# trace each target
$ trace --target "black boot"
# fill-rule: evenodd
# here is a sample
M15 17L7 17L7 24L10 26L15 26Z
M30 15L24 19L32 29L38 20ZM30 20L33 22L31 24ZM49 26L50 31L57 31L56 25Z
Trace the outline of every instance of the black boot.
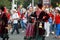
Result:
M5 40L5 38L2 38L2 40Z

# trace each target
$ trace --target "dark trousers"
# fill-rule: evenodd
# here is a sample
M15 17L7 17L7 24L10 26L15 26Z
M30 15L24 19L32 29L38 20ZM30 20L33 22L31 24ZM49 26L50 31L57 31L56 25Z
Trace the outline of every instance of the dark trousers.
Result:
M13 28L12 33L12 35L15 30L16 30L17 34L19 34L18 25L19 24L13 24Z
M8 40L9 39L8 30L6 29L1 33L0 34L0 38L1 36L2 40L6 40L4 39Z
M38 35L36 34L40 35L44 35L45 34L44 23L42 23L42 28L39 28L39 26L40 22L36 22L35 24L34 31L34 36Z

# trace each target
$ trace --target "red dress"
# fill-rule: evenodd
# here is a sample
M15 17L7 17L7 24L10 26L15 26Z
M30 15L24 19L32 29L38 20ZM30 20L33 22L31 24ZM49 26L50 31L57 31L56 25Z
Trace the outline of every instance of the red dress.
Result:
M26 31L26 37L33 37L34 31L33 32L34 28L34 25L32 23L28 23Z
M26 33L26 37L28 37L26 38L33 37L34 31L34 25L31 21L35 22L33 21L35 20L29 20L30 19L30 15L29 14L27 19L28 21L27 26Z

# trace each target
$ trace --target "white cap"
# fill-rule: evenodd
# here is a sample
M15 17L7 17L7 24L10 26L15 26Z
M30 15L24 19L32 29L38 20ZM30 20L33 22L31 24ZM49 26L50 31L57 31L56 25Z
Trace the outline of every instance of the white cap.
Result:
M58 7L56 7L56 10L60 10L60 8Z

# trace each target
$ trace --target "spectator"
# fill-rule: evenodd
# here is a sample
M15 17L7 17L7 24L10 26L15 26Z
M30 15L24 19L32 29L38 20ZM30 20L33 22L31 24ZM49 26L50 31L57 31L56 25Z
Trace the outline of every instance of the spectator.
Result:
M13 34L13 33L16 29L17 34L19 34L18 25L18 23L19 17L17 12L15 8L13 11L12 19L13 23L13 26L11 34Z
M55 19L56 27L56 38L60 38L60 10L57 10Z

